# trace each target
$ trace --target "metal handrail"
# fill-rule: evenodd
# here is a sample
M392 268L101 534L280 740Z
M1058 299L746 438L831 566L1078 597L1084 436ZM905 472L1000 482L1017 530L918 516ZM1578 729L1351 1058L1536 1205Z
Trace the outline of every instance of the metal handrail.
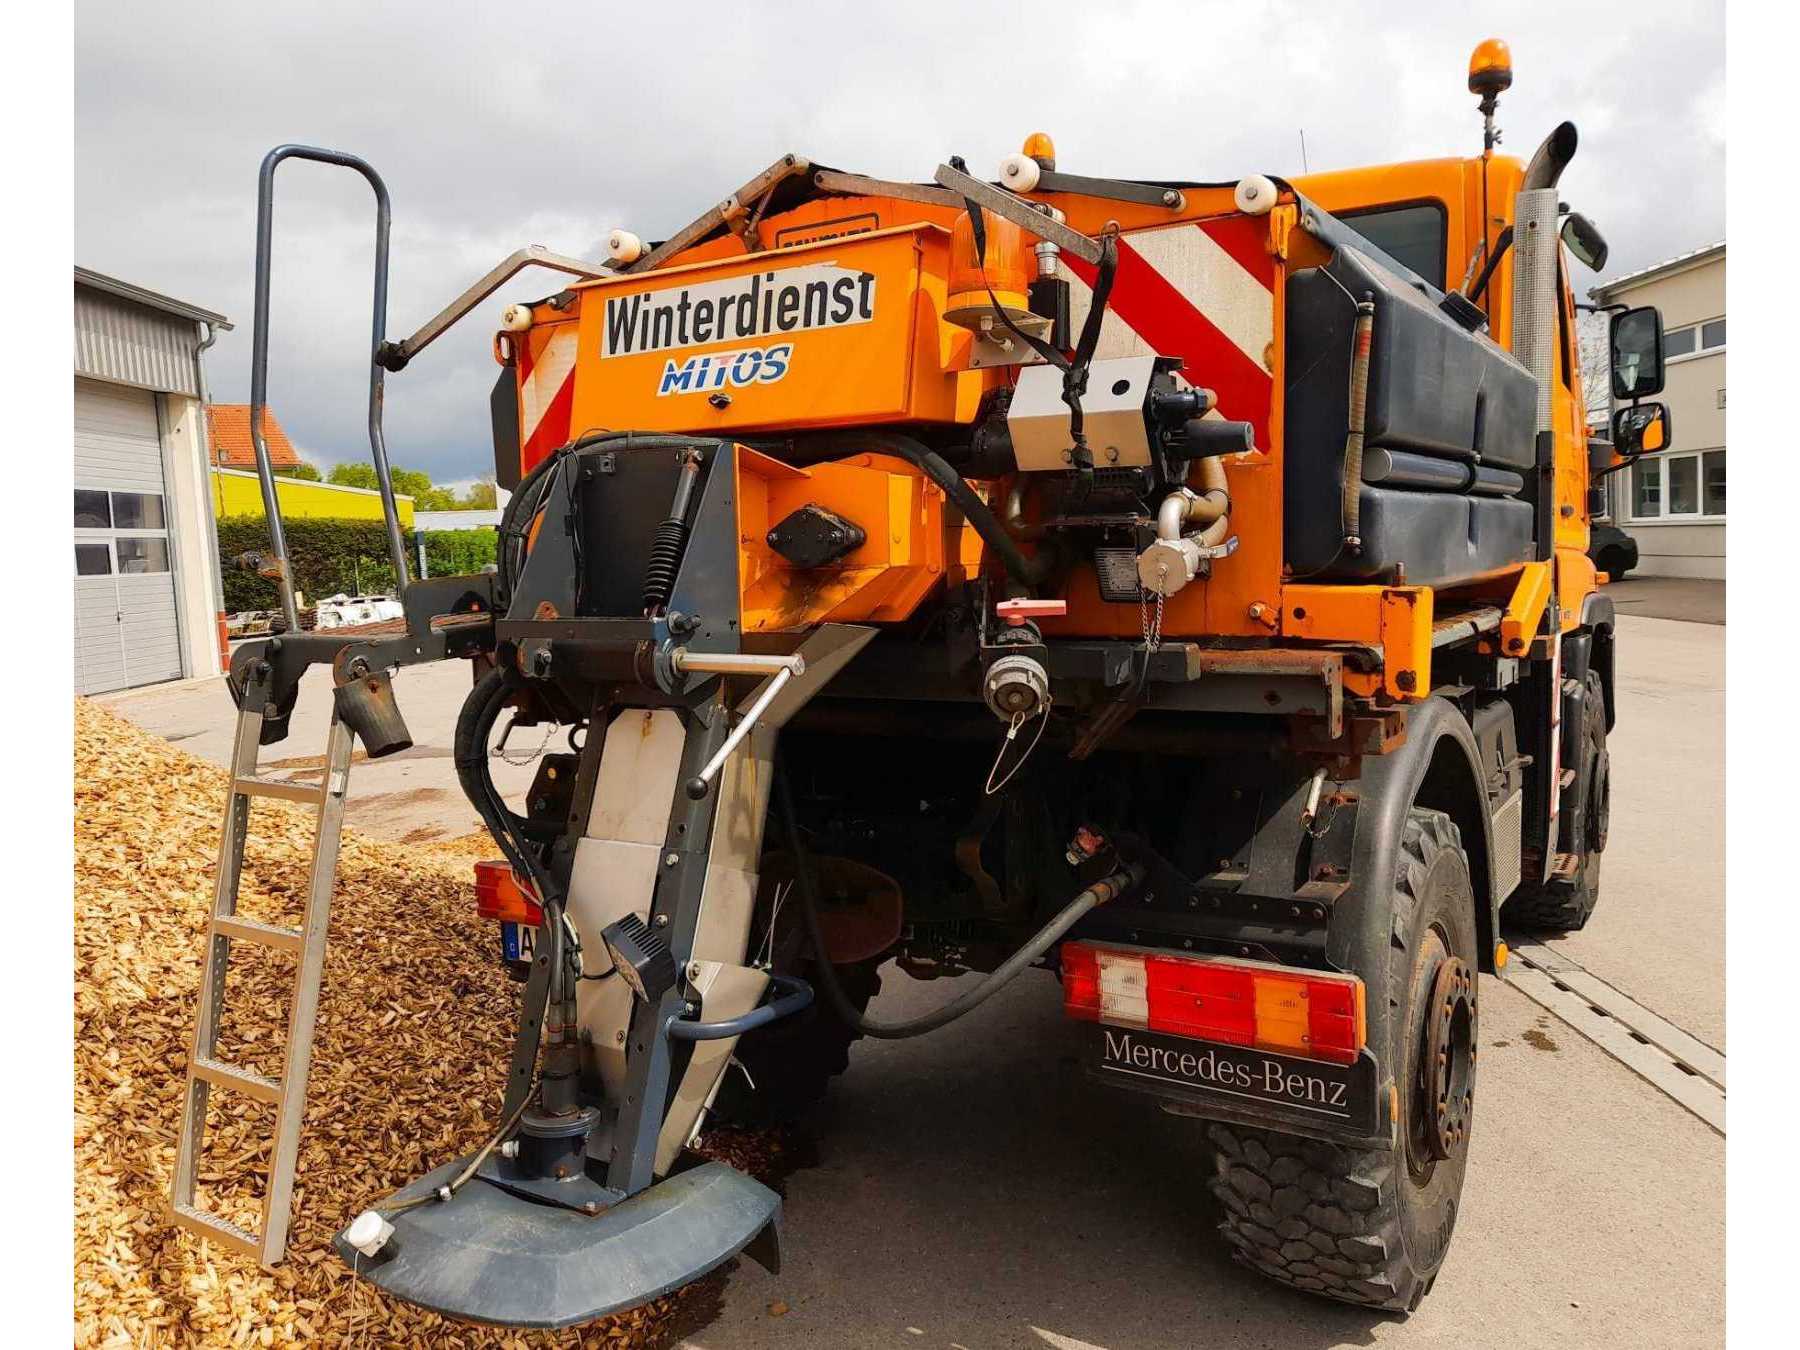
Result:
M354 169L369 183L375 195L377 210L368 430L374 467L382 500L391 562L395 568L397 596L409 583L404 544L383 433L384 369L379 360L385 341L391 208L387 187L373 167L356 155L291 143L274 148L263 159L259 174L250 424L265 512L268 521L281 607L291 632L300 629L278 496L263 427L267 400L267 371L274 172L281 162L292 157Z

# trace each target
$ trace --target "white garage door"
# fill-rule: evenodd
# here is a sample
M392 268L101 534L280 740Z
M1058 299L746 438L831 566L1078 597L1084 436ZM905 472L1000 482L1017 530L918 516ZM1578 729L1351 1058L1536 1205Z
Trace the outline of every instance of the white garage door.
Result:
M75 676L77 693L93 693L181 677L182 673L170 539L155 397L152 393L77 378L74 399L74 540Z

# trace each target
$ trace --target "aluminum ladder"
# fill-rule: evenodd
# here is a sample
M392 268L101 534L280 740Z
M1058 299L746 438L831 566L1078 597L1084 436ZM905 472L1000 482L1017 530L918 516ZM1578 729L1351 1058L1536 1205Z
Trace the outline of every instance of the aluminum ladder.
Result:
M183 1227L270 1266L280 1261L285 1252L348 780L354 736L333 707L322 779L294 781L259 776L257 760L268 695L268 683L253 680L244 691L232 754L230 792L225 813L195 1031L187 1071L183 1116L171 1189L171 1216ZM205 1211L196 1204L196 1179L204 1146L207 1102L214 1086L278 1106L260 1235ZM247 942L294 954L299 959L290 1006L284 1067L279 1080L219 1061L216 1051L232 942ZM236 909L252 800L259 797L305 802L316 806L317 821L303 921L298 929L238 917Z

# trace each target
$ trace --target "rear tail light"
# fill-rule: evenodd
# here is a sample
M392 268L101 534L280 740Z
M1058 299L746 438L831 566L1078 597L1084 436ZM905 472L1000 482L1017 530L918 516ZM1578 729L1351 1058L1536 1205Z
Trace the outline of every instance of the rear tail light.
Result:
M542 908L519 881L511 866L503 861L482 861L474 864L478 915L482 918L523 923L535 927L542 923Z
M1229 958L1194 957L1068 941L1063 944L1061 957L1066 1014L1073 1018L1344 1063L1353 1062L1366 1040L1365 990L1360 978Z

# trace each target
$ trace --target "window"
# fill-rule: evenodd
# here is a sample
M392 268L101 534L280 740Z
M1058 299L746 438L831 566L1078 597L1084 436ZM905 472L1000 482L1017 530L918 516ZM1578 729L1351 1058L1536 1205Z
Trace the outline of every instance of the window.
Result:
M158 537L120 537L115 542L119 573L126 574L166 573L170 570L166 539Z
M114 528L124 530L149 529L161 530L165 527L162 495L121 492L112 492L111 499Z
M112 525L109 503L109 494L103 491L74 489L74 529L107 529Z
M1707 515L1723 516L1726 512L1726 470L1724 449L1704 452L1701 457L1702 499L1702 512Z
M1640 460L1630 469L1630 516L1632 521L1720 520L1726 516L1726 451L1721 448L1680 454L1662 454Z
M1661 462L1654 459L1641 460L1632 466L1632 504L1631 515L1636 518L1661 516Z
M1684 456L1670 461L1668 467L1669 488L1667 513L1671 515L1698 515L1698 463L1696 457Z
M1337 213L1339 217L1381 250L1419 274L1433 285L1442 288L1446 281L1445 265L1447 218L1443 206L1434 202Z
M1706 354L1723 349L1726 344L1726 320L1724 317L1665 331L1665 359L1669 361Z
M102 576L111 574L111 550L105 543L77 543L75 549L76 576Z

